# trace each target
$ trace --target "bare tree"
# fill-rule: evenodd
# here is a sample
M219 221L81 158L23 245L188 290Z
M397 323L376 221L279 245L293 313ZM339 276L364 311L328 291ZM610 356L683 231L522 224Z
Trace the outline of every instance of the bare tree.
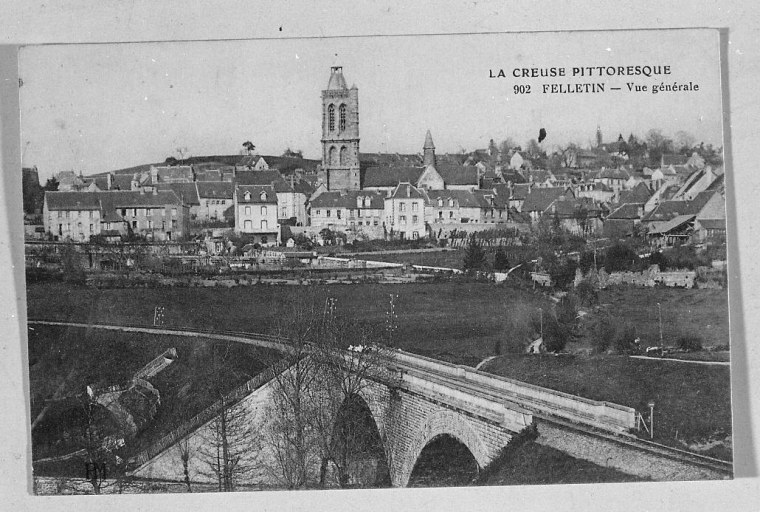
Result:
M239 402L229 405L221 397L222 405L219 413L209 424L203 435L205 441L198 451L198 455L205 464L208 469L201 474L216 479L219 492L232 492L242 483L250 483L252 475L260 468L259 457L261 450L261 439L258 432L254 430L245 406ZM183 465L185 469L185 485L190 488L189 477L187 471L187 463L183 456ZM189 450L183 453L189 457Z

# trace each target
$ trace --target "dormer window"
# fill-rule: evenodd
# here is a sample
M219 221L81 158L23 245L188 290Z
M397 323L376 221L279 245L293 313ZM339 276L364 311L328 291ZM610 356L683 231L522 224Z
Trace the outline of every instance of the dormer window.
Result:
M251 197L251 193L247 191L246 191L244 195L244 200L246 201L250 201Z
M267 193L264 191L263 190L260 194L260 200L262 201L266 201L267 199Z
M453 207L454 206L454 202L452 198L449 198L448 201L448 205L449 207Z
M439 207L442 207L443 205L443 200L444 199L440 198L439 197L437 202Z

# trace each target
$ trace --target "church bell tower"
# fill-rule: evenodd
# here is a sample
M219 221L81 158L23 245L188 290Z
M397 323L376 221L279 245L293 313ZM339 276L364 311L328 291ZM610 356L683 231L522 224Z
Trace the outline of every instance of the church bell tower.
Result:
M332 67L327 89L322 91L322 170L328 190L360 190L358 90L355 85L348 89L341 66Z

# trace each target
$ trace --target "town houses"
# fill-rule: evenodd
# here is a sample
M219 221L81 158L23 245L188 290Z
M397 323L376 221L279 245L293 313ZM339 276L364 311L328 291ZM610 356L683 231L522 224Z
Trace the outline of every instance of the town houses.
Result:
M725 237L725 195L722 165L708 163L695 151L689 154L662 154L657 165L642 165L629 155L637 143L620 135L615 142L605 143L599 127L592 149L572 148L543 159L536 157L535 148L498 147L492 140L488 148L453 154L436 152L433 133L449 127L433 127L420 136L421 147L417 154L365 153L360 152L359 111L359 87L347 85L341 66L334 66L322 94L321 159L312 161L289 149L282 157L256 154L247 142L245 154L189 157L86 176L69 171L56 174L57 190L46 190L41 213L41 229L28 230L29 236L46 237L50 240L85 242L98 239L188 240L226 232L250 238L251 242L269 247L288 243L282 233L301 233L316 240L324 229L344 233L349 240L357 237L391 239L433 239L450 230L478 231L507 227L525 231L546 218L578 235L625 236L643 230L659 245L690 239L701 241Z

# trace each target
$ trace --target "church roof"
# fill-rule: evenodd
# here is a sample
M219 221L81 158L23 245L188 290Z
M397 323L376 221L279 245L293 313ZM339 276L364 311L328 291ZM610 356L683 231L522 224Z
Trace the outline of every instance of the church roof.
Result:
M443 179L446 186L457 185L469 185L478 186L478 169L474 166L468 166L445 164L437 164L435 167L436 170Z
M371 167L367 168L364 174L364 182L363 187L394 187L402 182L417 184L425 169L424 167L415 167L395 166L393 167Z

